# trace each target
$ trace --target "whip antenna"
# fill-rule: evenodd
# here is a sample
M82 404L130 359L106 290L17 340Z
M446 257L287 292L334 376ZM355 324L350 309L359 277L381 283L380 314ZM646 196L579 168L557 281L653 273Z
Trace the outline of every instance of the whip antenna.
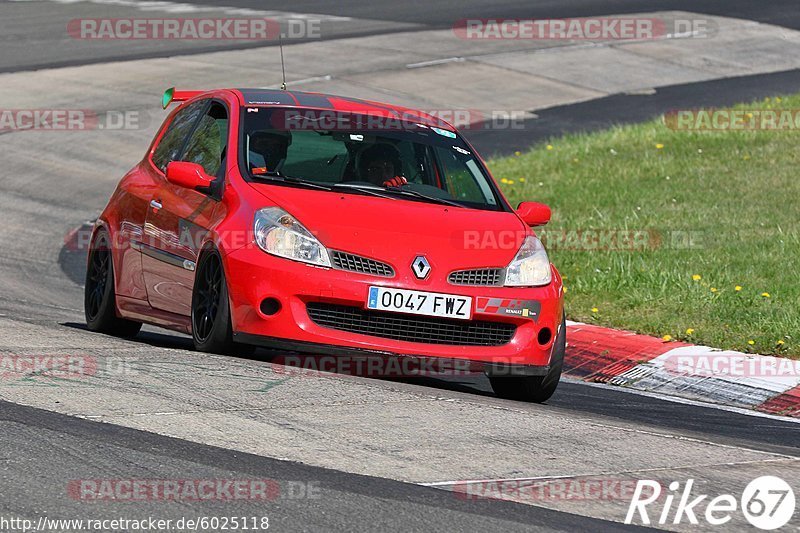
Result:
M286 91L286 77L285 72L284 57L282 45L282 36L280 31L279 34L279 45L281 62L282 74L282 80L281 89Z

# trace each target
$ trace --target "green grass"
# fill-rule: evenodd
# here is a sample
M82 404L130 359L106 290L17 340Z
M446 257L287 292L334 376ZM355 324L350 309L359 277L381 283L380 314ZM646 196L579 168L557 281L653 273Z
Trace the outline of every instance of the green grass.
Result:
M541 231L551 258L565 278L567 315L571 319L723 348L758 353L800 357L800 131L694 132L670 130L661 119L644 124L618 127L598 133L569 135L519 155L489 160L489 166L513 204L526 199L548 203L553 209L552 222ZM558 235L574 236L600 229L646 231L663 239L651 239L645 250L588 250L571 240L559 241ZM800 109L800 94L739 106L743 108ZM687 247L683 237L691 235L695 242Z

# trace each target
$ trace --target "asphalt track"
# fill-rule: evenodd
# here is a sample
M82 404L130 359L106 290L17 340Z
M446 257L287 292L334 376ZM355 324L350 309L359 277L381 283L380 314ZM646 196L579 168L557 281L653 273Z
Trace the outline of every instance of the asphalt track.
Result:
M487 472L529 477L554 465L575 467L564 475L587 473L644 476L661 455L676 459L654 467L682 479L691 475L706 480L713 490L735 490L744 481L765 473L783 475L791 483L800 479L800 426L795 422L576 383L563 383L546 407L521 405L494 398L484 377L398 381L349 378L340 382L306 381L277 403L291 403L299 393L304 410L290 424L275 410L249 416L273 421L272 432L242 429L241 435L207 428L192 434L190 424L153 422L169 406L184 414L192 411L175 400L182 397L205 417L228 416L236 398L228 398L218 411L201 402L221 399L229 388L198 388L202 377L187 371L159 389L145 385L171 378L153 371L134 383L117 380L103 390L94 382L75 390L49 382L0 383L0 516L95 517L269 515L276 531L343 531L518 530L611 531L622 528L619 506L571 506L558 502L463 501L448 492L413 483L465 478L433 478L395 468L403 459L434 472ZM29 141L1 137L8 162L0 187L0 354L86 352L123 356L163 365L185 361L194 367L238 365L242 373L267 366L270 354L262 351L251 359L221 359L192 352L187 338L147 327L136 341L119 341L87 333L82 326L82 254L65 255L60 241L65 232L100 211L119 175L98 176L97 168L122 166L113 154L127 139L71 147L60 137L32 134ZM415 1L406 3L298 2L290 7L296 12L327 13L431 27L447 27L454 17L558 17L668 9L688 9L798 27L800 20L795 3L717 2L500 2L488 6L476 1L433 4ZM483 151L505 151L565 131L601 128L613 122L637 121L678 106L726 103L798 90L800 75L791 72L664 88L652 96L614 96L584 104L546 110L515 139L473 137ZM284 485L291 481L319 485L320 498L283 498L270 503L88 504L70 499L64 491L69 480L83 478L270 478ZM330 447L302 456L303 440L285 440L279 430L288 425L296 435L309 435L333 415L338 431L325 434ZM2 57L9 70L26 70L44 65L40 51ZM408 434L394 434L378 418L362 421L325 407L344 404L364 413L386 417ZM67 58L63 64L92 63L110 59L94 49L80 57ZM485 449L502 450L493 458L462 429L487 437ZM231 2L234 6L284 10L277 3ZM436 437L450 443L432 454L423 444ZM354 454L351 464L335 468L334 454ZM144 57L177 53L173 47L147 52ZM395 457L419 447L426 455ZM528 426L509 430L522 415ZM434 398L420 409L414 404L422 397ZM142 404L116 406L138 397Z
M483 155L507 155L530 146L565 134L596 131L619 125L638 123L654 119L674 110L724 106L753 101L777 95L792 94L800 91L800 70L792 70L777 73L737 77L704 82L674 85L660 88L652 94L618 94L582 103L553 107L537 112L538 118L525 120L518 129L496 130L475 128L464 133Z
M442 28L451 27L453 20L465 18L558 18L594 16L668 10L679 10L741 18L796 28L800 27L800 14L795 3L790 0L763 2L743 0L521 0L514 1L452 0L433 2L425 0L413 0L401 3L385 0L374 2L361 2L357 0L339 1L334 5L324 0L308 0L291 3L291 9L295 11L334 14L357 18L390 20L403 23L413 23ZM286 4L277 1L241 0L226 0L223 5L264 9L284 9ZM195 4L219 5L213 0L193 0Z
M3 482L0 487L1 509L4 516L28 517L36 521L45 508L49 517L76 517L111 520L123 514L127 519L139 519L151 516L171 520L208 516L269 516L271 531L337 531L372 532L378 529L415 532L484 530L525 531L619 531L632 529L616 523L496 500L467 501L452 497L448 492L384 479L351 474L221 449L116 426L80 420L46 411L0 402L0 422ZM276 500L264 502L191 502L178 506L162 502L153 502L136 510L120 509L121 502L93 502L87 511L87 503L64 497L64 484L52 481L84 478L89 470L94 478L145 479L156 476L168 479L184 479L189 473L199 479L267 479L277 482L284 490ZM302 497L310 488L314 498ZM293 492L284 491L291 485Z
M413 30L450 28L456 20L468 18L561 18L677 10L733 17L800 29L800 10L793 0L763 2L748 0L527 0L487 2L480 0L451 0L436 2L425 0L394 2L390 0L333 2L314 0L291 3L253 0L189 0L188 4L204 7L227 7L251 9L266 13L273 11L351 17L350 21L323 21L321 38L325 40ZM220 42L213 45L172 41L153 43L139 43L134 47L104 42L75 43L63 35L65 12L70 14L67 20L78 17L155 16L153 12L120 8L110 1L77 4L34 0L1 1L0 6L4 15L0 23L0 40L5 50L0 62L0 72L5 72L102 62L123 59L166 57L175 54L203 53L214 50L252 48L264 45L251 42ZM223 12L219 10L209 13L222 16Z

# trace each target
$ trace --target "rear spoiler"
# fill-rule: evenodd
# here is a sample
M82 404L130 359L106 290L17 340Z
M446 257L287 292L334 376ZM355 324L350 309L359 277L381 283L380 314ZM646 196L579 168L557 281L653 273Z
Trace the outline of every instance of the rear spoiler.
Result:
M173 86L165 91L162 97L162 108L165 109L173 102L182 102L204 93L206 91L176 91Z

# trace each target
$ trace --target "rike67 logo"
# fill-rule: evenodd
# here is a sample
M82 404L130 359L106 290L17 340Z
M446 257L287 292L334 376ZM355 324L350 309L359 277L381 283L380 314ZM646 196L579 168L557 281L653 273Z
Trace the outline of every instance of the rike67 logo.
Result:
M658 481L650 480L638 480L625 520L626 525L636 522L646 525L656 523L660 525L688 523L698 525L700 519L713 526L721 526L730 522L735 514L741 512L750 524L761 530L775 530L787 524L794 514L796 502L793 490L783 479L773 476L762 476L752 481L746 486L739 499L730 494L723 494L708 500L709 495L693 493L694 479L688 479L681 490L681 482L675 481L670 483L666 492Z

